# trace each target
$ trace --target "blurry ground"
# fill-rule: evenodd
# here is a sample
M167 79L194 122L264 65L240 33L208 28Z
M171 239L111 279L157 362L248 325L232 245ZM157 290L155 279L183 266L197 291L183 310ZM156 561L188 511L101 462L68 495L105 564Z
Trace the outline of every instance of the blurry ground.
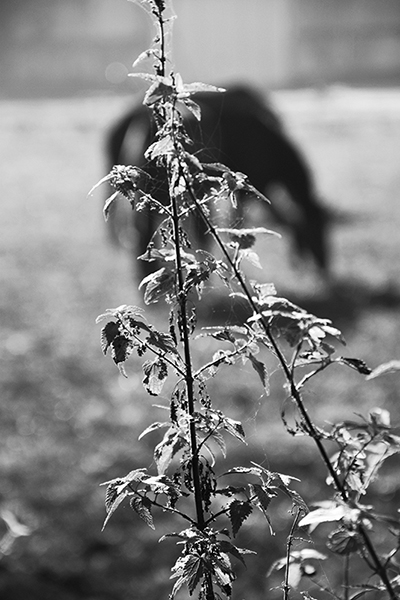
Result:
M140 524L128 507L117 513L104 533L99 533L104 516L102 481L152 463L151 452L156 436L136 442L141 429L160 416L142 389L140 370L134 359L128 367L129 380L122 380L110 360L101 356L96 318L107 307L141 302L131 282L131 267L127 257L116 253L105 244L101 193L87 199L87 191L104 174L102 144L104 130L128 102L126 98L99 97L76 100L0 102L0 180L2 200L0 247L1 387L0 416L0 511L11 509L31 531L31 536L19 537L0 560L0 597L4 600L117 600L167 597L171 547L154 543L165 530L163 515L155 518L161 528L155 533ZM326 294L307 272L292 268L287 241L270 241L260 249L267 266L260 279L275 282L279 292L315 311L320 316L334 318L347 340L346 356L360 357L372 366L400 356L399 300L400 296L400 196L400 90L353 90L334 88L324 91L277 92L272 98L314 168L317 184L328 205L352 217L333 231L333 293ZM283 398L281 374L273 373L271 397L265 399L257 381L247 369L233 369L224 380L215 380L216 400L228 414L243 419L250 443L239 459L236 445L230 457L246 464L251 458L290 475L316 473L315 481L306 480L305 498L310 501L324 497L326 490L310 443L294 441L285 433L278 416ZM330 370L312 385L307 395L314 414L321 422L344 418L379 405L391 409L393 421L399 424L399 375L393 374L367 383L354 370ZM286 505L276 513L277 537L271 538L266 529L250 527L240 542L259 551L259 558L248 558L248 573L241 571L235 598L263 598L270 585L264 576L288 527ZM385 509L395 511L400 490L397 476L387 477L381 488ZM202 342L196 360L206 360L210 349Z

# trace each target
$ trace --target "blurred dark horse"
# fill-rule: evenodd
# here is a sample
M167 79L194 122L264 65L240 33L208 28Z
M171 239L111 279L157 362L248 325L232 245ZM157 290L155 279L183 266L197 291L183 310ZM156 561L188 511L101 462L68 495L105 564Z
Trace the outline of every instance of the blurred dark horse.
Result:
M199 93L192 97L200 105L202 118L200 125L192 115L185 116L185 127L194 144L187 149L196 154L201 161L223 163L233 171L244 173L251 184L268 197L272 189L280 189L278 200L270 205L260 201L279 224L288 229L292 236L297 256L312 260L322 273L327 273L329 265L328 214L316 195L310 170L302 154L287 134L281 121L269 105L254 91L246 87L235 87L223 93ZM119 164L139 166L154 176L154 166L147 165L143 153L153 140L155 127L147 107L140 105L132 109L119 120L108 133L106 141L107 159L110 167ZM122 207L123 203L116 203L111 213L109 221L111 239L118 244L136 248L135 256L144 253L155 229L156 219L154 212L133 212L134 218L128 218ZM251 195L243 194L238 201L238 218L245 216L246 211ZM160 202L165 202L165 190L160 182L160 190L151 192ZM148 274L148 264L140 261L142 274ZM261 219L267 221L267 215Z

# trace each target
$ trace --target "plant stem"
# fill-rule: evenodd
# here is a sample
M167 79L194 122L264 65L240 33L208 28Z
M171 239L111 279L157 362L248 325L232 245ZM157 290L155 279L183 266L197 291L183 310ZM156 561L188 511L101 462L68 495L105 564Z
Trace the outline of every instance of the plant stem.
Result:
M369 554L374 564L375 572L379 576L387 591L391 600L399 600L398 596L394 590L391 584L386 568L382 564L373 544L370 539L367 533L360 523L359 527L359 531L362 537Z
M165 41L165 37L164 20L162 14L164 9L157 5L157 9L154 12L158 22L160 32L159 36L160 44L160 57L159 59L160 63L160 67L157 68L157 74L161 76L165 76L166 54Z
M190 419L189 426L191 450L191 462L193 481L197 521L197 525L200 530L204 529L205 523L202 500L198 450L196 432L196 427L193 419L195 398L194 397L194 381L190 348L189 331L189 326L187 318L187 301L184 289L183 268L181 258L180 240L179 231L179 218L176 198L172 192L171 199L173 216L174 236L174 241L176 257L176 267L178 288L177 299L178 297L181 323L181 332L183 344L185 365L186 367L185 380L187 392L188 406L188 412Z
M286 554L286 566L285 571L284 592L283 599L288 600L289 596L290 589L289 580L290 564L290 560L291 550L293 545L294 533L302 511L298 510L293 521L287 540L286 549L287 547Z
M170 204L172 211L172 218L174 233L174 242L176 258L176 267L178 292L177 296L179 305L181 324L181 332L184 350L185 372L184 377L186 385L188 404L189 424L191 451L191 462L197 521L197 527L204 530L204 514L202 500L198 453L195 423L193 419L195 398L194 397L194 379L193 374L189 338L189 328L186 309L186 296L184 290L184 282L180 249L179 220L179 216L176 196L172 192ZM160 51L160 66L157 70L157 74L161 76L165 76L166 55L166 48L164 20L162 15L164 8L157 4L157 9L154 13L158 21L160 33L159 35ZM171 171L169 168L169 182L171 182Z

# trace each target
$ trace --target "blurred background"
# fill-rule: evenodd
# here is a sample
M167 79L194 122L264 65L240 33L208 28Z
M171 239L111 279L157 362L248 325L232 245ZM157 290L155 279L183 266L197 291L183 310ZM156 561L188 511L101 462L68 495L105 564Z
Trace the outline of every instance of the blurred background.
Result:
M400 10L397 0L338 0L334 3L327 0L250 0L246 2L239 0L175 0L173 6L179 18L174 25L173 54L177 69L185 79L207 80L212 83L237 80L254 83L264 89L328 85L339 82L362 85L398 85L400 75ZM119 0L37 0L33 3L22 0L3 0L1 10L1 95L6 96L60 96L111 90L113 86L130 91L134 84L126 77L135 56L148 47L153 35L146 13L136 4Z
M136 4L122 0L2 0L0 7L0 186L2 202L0 245L0 312L2 333L0 341L0 596L1 600L120 600L167 597L173 544L156 542L164 532L182 526L168 521L164 515L155 515L156 533L140 523L128 507L119 509L103 533L104 491L98 484L142 466L153 469L152 448L158 440L156 432L137 442L143 428L162 417L142 388L140 364L134 357L127 367L129 378L123 380L109 358L102 357L95 317L111 306L143 303L134 285L129 257L109 247L101 214L104 197L100 191L88 199L87 192L105 174L104 135L113 121L143 95L143 84L127 76L137 55L149 46L154 34L148 16ZM287 240L273 241L261 249L265 270L259 273L261 281L275 281L279 293L322 316L332 318L347 339L346 355L363 359L372 367L400 356L399 298L400 202L400 4L395 0L174 0L173 62L186 81L200 80L221 85L239 81L253 84L269 97L312 167L318 190L329 206L350 217L335 225L332 235L333 286L322 292L306 269L295 269ZM246 451L233 445L221 472L235 462L245 464L253 460L306 481L295 488L309 501L328 497L323 471L310 442L290 438L280 421L283 380L272 361L271 394L267 399L246 365L213 382L211 390L224 412L243 421L250 442ZM399 425L399 376L395 373L367 382L353 370L330 370L312 384L306 396L315 419L321 424L349 418L378 406L391 410L393 424ZM268 590L280 581L265 578L269 566L281 553L290 522L286 503L279 502L273 516L277 536L271 537L263 523L253 516L238 543L259 552L248 560L248 571L240 567L234 599L256 600L281 594ZM397 457L392 457L384 477L371 491L381 510L396 515L400 493ZM196 350L196 365L206 361L215 348L202 340ZM150 308L151 316L160 327L166 326L165 312ZM328 576L337 584L341 560L334 560Z

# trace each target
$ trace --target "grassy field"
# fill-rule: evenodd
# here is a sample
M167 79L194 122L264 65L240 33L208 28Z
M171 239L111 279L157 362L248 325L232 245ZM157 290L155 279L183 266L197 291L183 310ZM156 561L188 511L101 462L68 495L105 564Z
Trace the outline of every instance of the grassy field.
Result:
M120 600L168 597L171 548L155 542L170 525L161 514L156 520L161 528L155 533L140 525L127 507L118 513L103 534L100 530L104 516L102 481L152 463L151 448L156 436L137 443L137 437L144 427L159 417L142 388L139 364L133 360L128 366L129 379L121 379L115 366L101 355L96 316L111 306L142 303L132 280L129 258L112 250L106 243L101 193L87 199L87 191L104 173L102 140L106 128L128 102L126 98L99 97L69 100L0 102L0 173L2 208L0 245L1 383L0 426L0 511L11 509L32 533L26 537L18 537L0 560L0 597L4 600ZM322 91L279 92L272 98L313 166L318 188L326 203L345 216L332 233L333 270L329 291L304 269L296 270L291 262L288 240L273 241L260 249L267 267L260 274L261 281L274 281L280 294L315 311L318 316L333 318L347 339L346 355L364 359L371 367L400 356L400 236L400 90L350 90L335 88ZM212 383L218 401L226 412L243 420L250 444L241 455L235 446L231 456L244 464L252 458L285 473L308 477L305 485L298 488L309 502L327 494L311 444L289 438L280 422L279 413L283 398L281 374L272 374L270 398L264 397L256 379L243 367ZM390 409L393 422L400 425L398 373L368 382L352 370L330 370L310 387L307 398L318 422L340 420L378 405ZM248 572L242 571L234 598L264 599L271 584L264 576L273 559L284 551L279 545L288 525L286 506L277 510L275 539L254 523L243 537L243 545L257 548L260 557L248 560ZM380 487L382 503L387 510L396 511L400 494L400 484L394 470ZM200 362L208 356L211 348L203 341L195 359ZM155 319L162 324L165 314L152 310Z

